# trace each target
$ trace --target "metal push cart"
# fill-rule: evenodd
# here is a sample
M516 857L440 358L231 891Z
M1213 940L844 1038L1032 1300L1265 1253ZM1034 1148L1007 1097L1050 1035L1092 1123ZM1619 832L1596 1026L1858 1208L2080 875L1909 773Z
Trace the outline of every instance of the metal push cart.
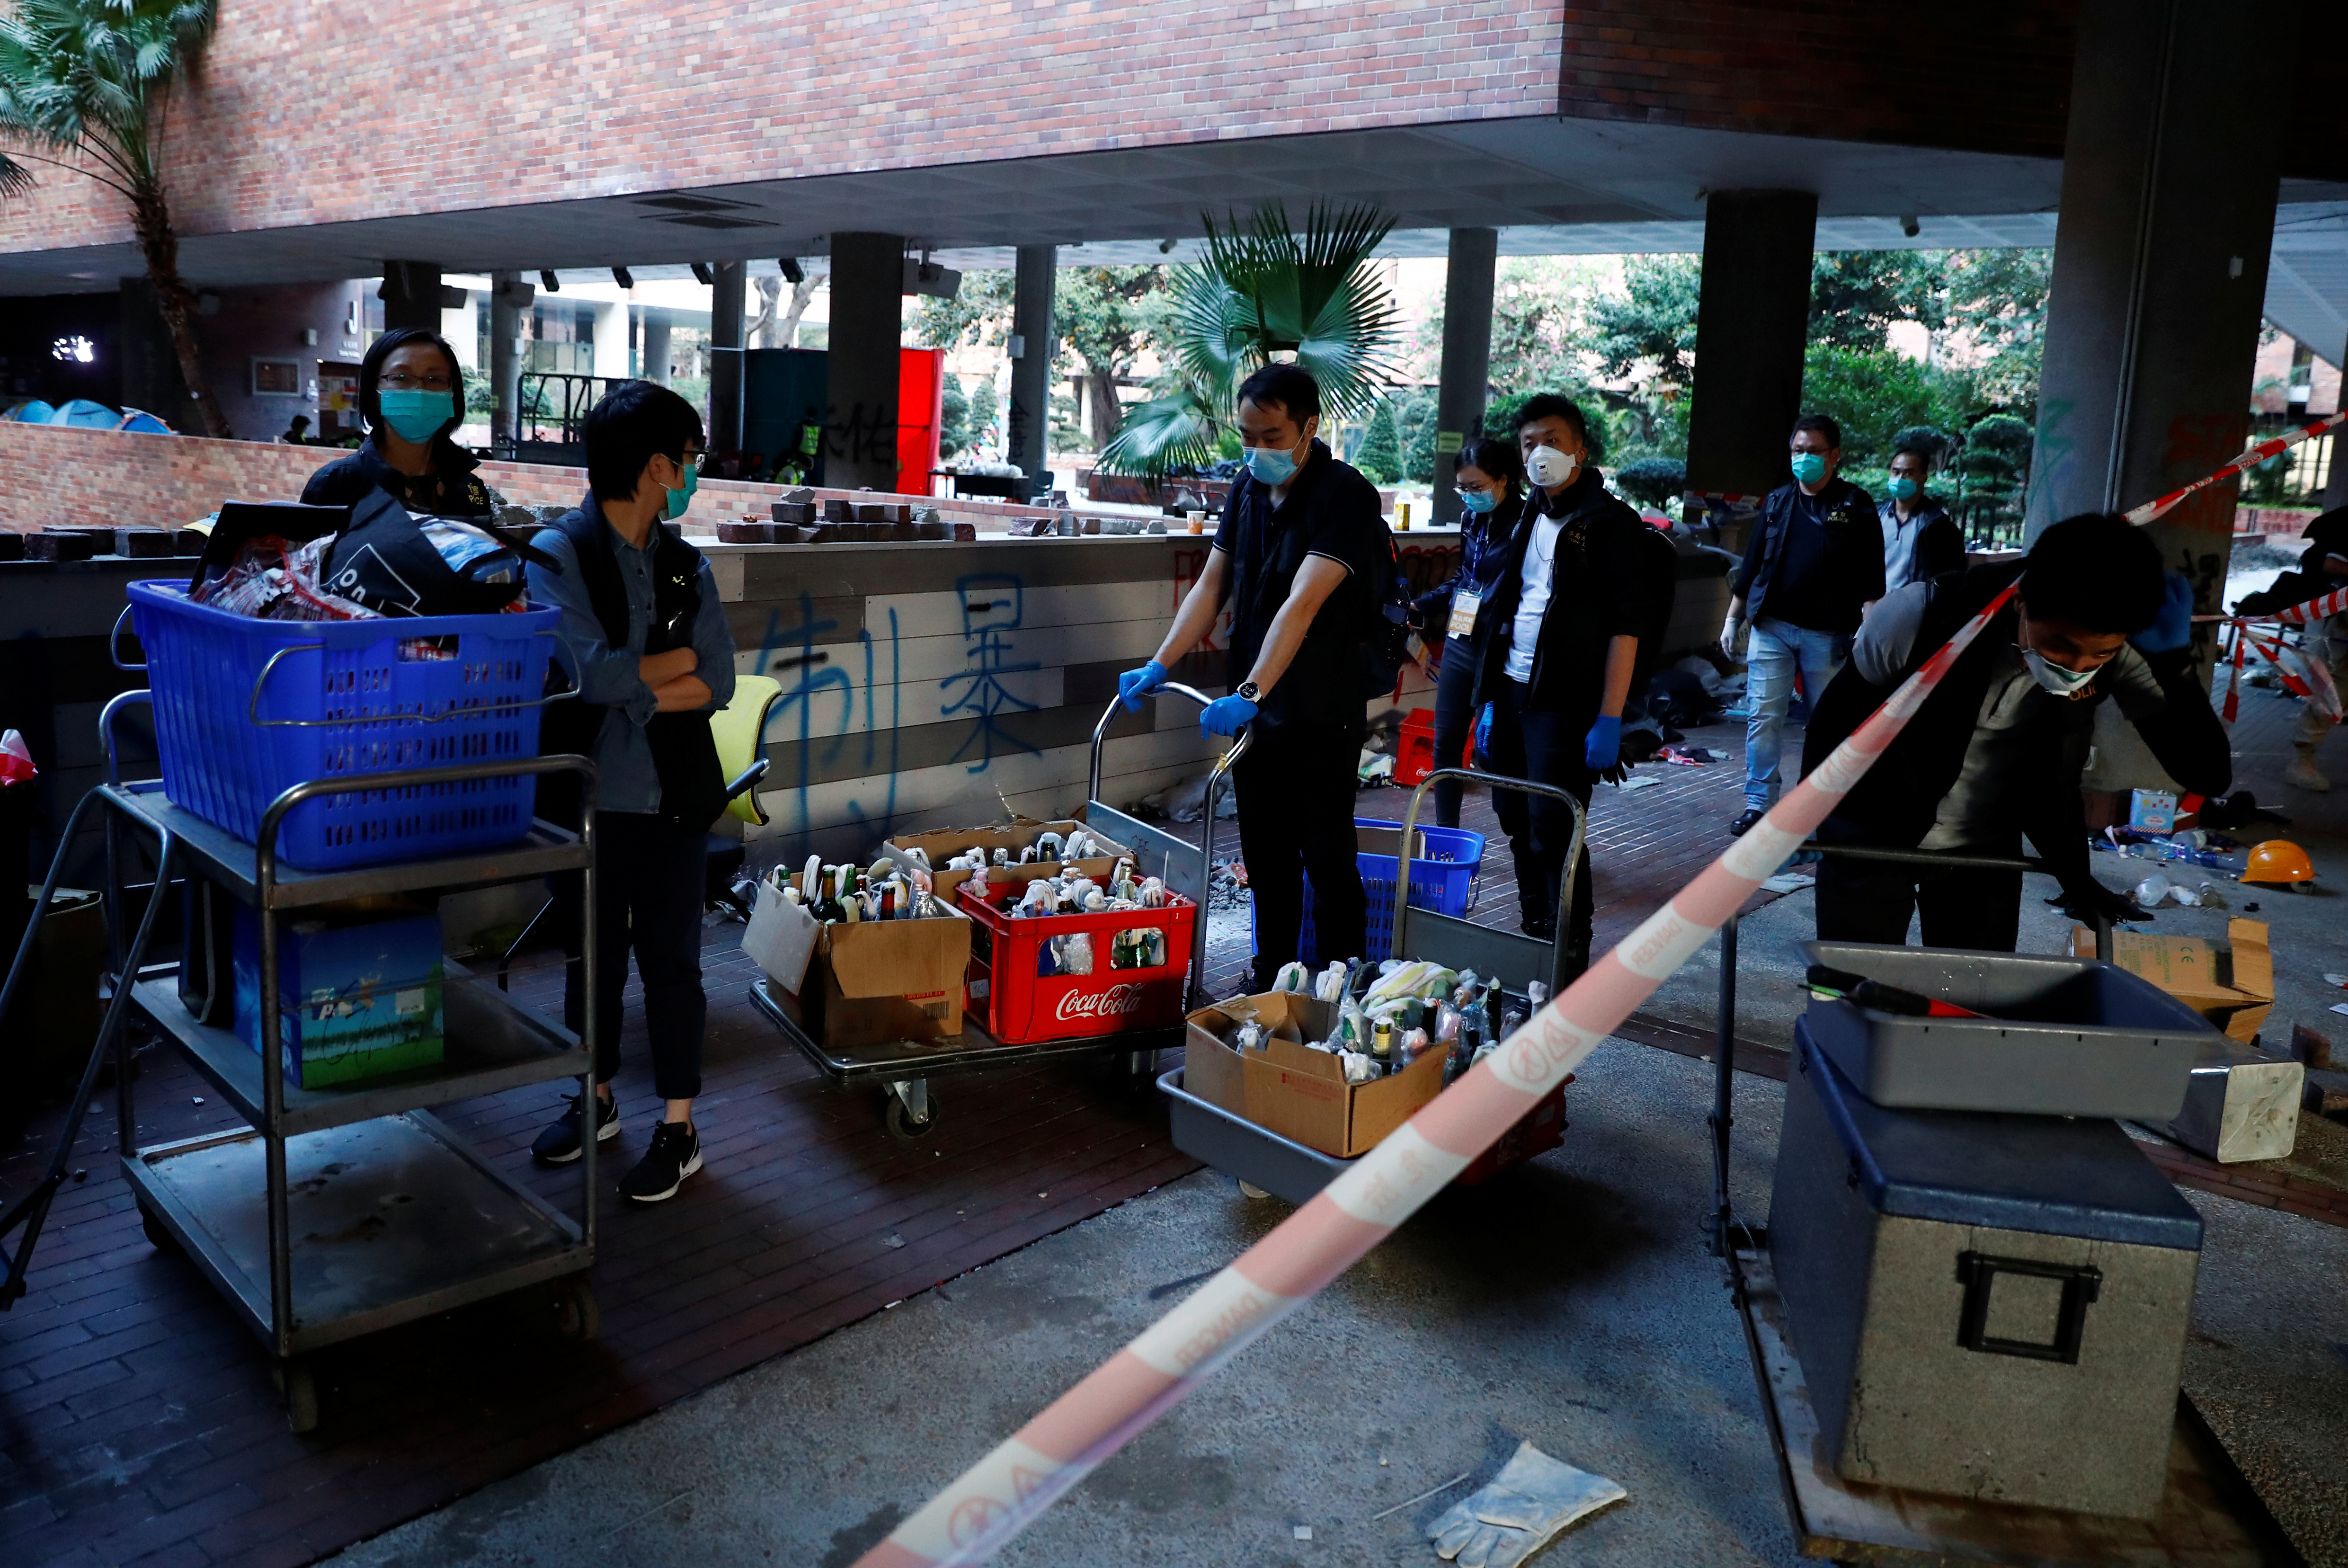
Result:
M152 699L143 689L117 696L99 719L110 779L77 803L0 998L3 1016L36 947L39 923L86 813L104 812L117 980L46 1178L0 1219L0 1234L25 1226L0 1287L0 1306L22 1293L26 1268L111 1047L122 1166L152 1243L186 1253L275 1357L290 1424L305 1432L319 1419L308 1354L326 1346L526 1287L550 1287L554 1332L575 1341L594 1336L599 1314L585 1275L594 1258L595 1140L582 1140L579 1218L561 1213L489 1164L429 1108L571 1077L592 1095L592 1057L581 1040L450 964L444 970L445 1060L437 1066L345 1085L309 1088L290 1082L278 1048L280 923L304 911L371 894L468 890L578 871L592 882L593 810L576 834L537 820L522 840L498 850L315 873L279 864L278 827L304 801L341 793L458 785L495 778L575 771L592 788L593 764L578 756L553 756L314 779L286 789L265 810L256 847L170 803L159 781L121 782L114 726L126 707ZM148 951L176 874L205 880L258 915L262 1050L234 1032L200 1023L180 999L176 965L147 965ZM139 1147L128 1008L134 1006L251 1127ZM154 882L133 934L122 942L124 828L153 843ZM585 924L587 985L592 989L594 923Z
M1120 1057L1131 1080L1145 1088L1155 1078L1158 1053L1182 1045L1183 1026L1014 1044L997 1040L973 1022L953 1039L892 1040L860 1047L829 1047L816 1040L790 1016L769 977L762 975L749 987L752 1003L812 1065L838 1087L879 1086L887 1092L886 1124L890 1135L907 1141L924 1140L936 1128L940 1100L931 1080L1050 1061ZM1193 846L1099 799L1105 743L1121 704L1112 697L1094 730L1085 821L1133 851L1138 872L1160 875L1168 888L1197 905L1184 997L1184 1010L1195 1006L1203 985L1207 901L1211 868L1215 810L1230 769L1249 745L1245 733L1220 758L1209 776L1200 841ZM1189 686L1170 682L1159 689L1206 706L1213 700Z
M1803 1555L1880 1568L1934 1568L1974 1563L2046 1568L2086 1563L2122 1568L2303 1568L2301 1557L2187 1396L2180 1391L2168 1460L2168 1488L2158 1515L2149 1522L1972 1500L1846 1480L1821 1449L1818 1421L1799 1362L1792 1351L1765 1228L1736 1220L1728 1186L1739 915L1732 913L1721 931L1721 974L1711 1127L1714 1171L1713 1249L1721 1259L1743 1328L1790 1523ZM2033 858L1952 855L1811 843L1807 851L1879 862L2001 872L2048 871L2045 861ZM2096 920L2098 956L2111 957L2111 924Z
M1398 958L1423 959L1498 978L1506 989L1523 995L1528 982L1541 979L1554 994L1580 973L1563 938L1586 828L1586 810L1576 797L1558 787L1478 771L1447 768L1433 771L1416 787L1405 816L1398 853L1392 952ZM1573 827L1558 891L1558 934L1548 944L1523 934L1478 926L1465 919L1409 905L1410 850L1423 798L1432 784L1451 778L1556 799L1571 814ZM1174 1068L1157 1080L1169 1103L1172 1139L1177 1148L1241 1181L1244 1191L1275 1195L1300 1205L1354 1162L1291 1140L1186 1090L1182 1068Z

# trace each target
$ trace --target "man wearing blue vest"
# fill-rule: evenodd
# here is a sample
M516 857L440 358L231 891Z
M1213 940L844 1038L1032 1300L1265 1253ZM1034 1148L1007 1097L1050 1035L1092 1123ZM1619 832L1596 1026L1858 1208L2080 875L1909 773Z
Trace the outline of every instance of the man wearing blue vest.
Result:
M586 753L597 767L596 865L597 1004L593 1019L582 1019L583 890L577 875L557 880L555 893L567 951L566 1024L587 1032L596 1056L593 1134L601 1140L618 1135L620 1116L609 1085L618 1070L622 1000L631 950L636 960L661 1117L644 1156L619 1185L623 1196L645 1203L668 1199L703 1163L691 1107L698 1093L706 1006L700 968L705 835L726 799L708 719L733 696L735 647L707 562L668 524L683 515L695 487L704 436L698 414L676 393L647 382L625 382L605 396L583 420L590 495L535 541L553 562L530 566L530 598L561 609L558 654L580 696L548 706L541 750ZM582 1108L574 1096L568 1109L536 1139L532 1153L541 1163L565 1163L580 1157ZM577 806L559 784L541 788L540 812L553 820L576 820Z

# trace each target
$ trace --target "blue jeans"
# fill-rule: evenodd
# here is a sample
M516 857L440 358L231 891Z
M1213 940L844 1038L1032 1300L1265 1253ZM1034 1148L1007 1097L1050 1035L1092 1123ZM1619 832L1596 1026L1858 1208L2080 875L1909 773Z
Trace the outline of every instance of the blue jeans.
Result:
M1749 809L1766 810L1775 804L1782 785L1779 766L1782 733L1797 669L1809 708L1813 713L1828 685L1848 656L1850 639L1843 634L1807 629L1766 616L1751 628L1747 662L1747 721L1745 800Z

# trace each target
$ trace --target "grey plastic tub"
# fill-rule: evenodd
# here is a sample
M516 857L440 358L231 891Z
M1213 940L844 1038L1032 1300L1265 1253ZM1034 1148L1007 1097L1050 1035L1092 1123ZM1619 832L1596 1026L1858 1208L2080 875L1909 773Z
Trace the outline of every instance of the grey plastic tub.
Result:
M2013 1112L2132 1119L2160 1126L2179 1114L2198 1052L2216 1030L2183 1003L2118 966L2095 960L1812 941L1803 945L1809 961L1998 1016L1978 1020L1903 1016L1870 1010L1840 999L1810 998L1806 1023L1816 1044L1865 1098L1878 1105L1910 1109Z
M1294 1142L1189 1093L1182 1085L1183 1070L1178 1068L1160 1076L1158 1082L1169 1103L1170 1130L1175 1147L1219 1171L1296 1204L1303 1204L1353 1163Z

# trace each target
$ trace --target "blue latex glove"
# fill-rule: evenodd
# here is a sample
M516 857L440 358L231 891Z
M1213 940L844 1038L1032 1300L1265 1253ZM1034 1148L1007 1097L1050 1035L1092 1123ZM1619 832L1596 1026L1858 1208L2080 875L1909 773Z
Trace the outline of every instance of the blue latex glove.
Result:
M2192 634L2193 592L2190 583L2181 573L2166 573L2164 602L2152 625L2127 639L2140 653L2150 655L2174 651L2188 646Z
M1494 714L1493 705L1488 703L1481 711L1475 727L1473 755L1478 758L1488 757Z
M1139 668L1120 673L1117 678L1119 699L1128 712L1140 712L1144 698L1163 686L1169 677L1168 669L1153 658Z
M1614 767L1619 760L1622 721L1620 717L1600 715L1585 738L1585 763L1591 770L1602 772Z
M1202 735L1228 737L1237 734L1239 730L1256 717L1259 710L1257 704L1235 694L1219 698L1202 710L1200 721Z

